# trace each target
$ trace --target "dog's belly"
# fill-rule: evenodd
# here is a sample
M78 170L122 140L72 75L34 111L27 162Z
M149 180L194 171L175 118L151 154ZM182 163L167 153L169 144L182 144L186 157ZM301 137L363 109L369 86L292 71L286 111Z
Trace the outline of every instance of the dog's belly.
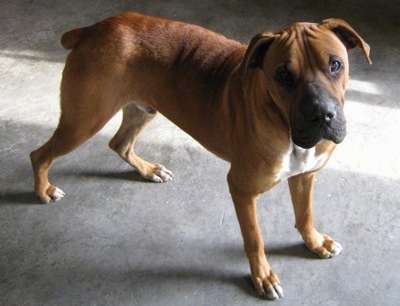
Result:
M308 149L304 149L293 144L292 144L291 148L288 153L284 156L281 171L277 174L276 181L280 181L299 174L316 170L324 165L328 157L327 154L316 155L315 147Z

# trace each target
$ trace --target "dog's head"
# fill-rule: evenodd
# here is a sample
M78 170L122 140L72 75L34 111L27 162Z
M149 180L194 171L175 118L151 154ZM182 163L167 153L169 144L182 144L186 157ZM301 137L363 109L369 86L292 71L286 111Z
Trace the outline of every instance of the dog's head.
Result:
M351 26L339 19L327 19L320 24L302 23L297 23L276 33L264 32L259 34L253 38L247 50L239 71L242 80L246 84L249 75L256 69L261 69L266 80L267 94L290 126L291 137L294 144L304 148L310 148L316 145L321 139L327 139L339 144L343 140L346 134L346 122L343 111L344 101L344 94L348 81L349 67L347 51L357 47L362 49L367 59L371 63L369 55L370 48Z

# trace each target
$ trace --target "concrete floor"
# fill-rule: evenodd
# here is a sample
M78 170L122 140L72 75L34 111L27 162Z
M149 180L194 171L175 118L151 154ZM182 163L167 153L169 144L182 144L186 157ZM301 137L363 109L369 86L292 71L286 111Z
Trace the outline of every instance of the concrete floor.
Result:
M82 1L16 0L0 2L0 305L255 305L268 303L254 295L250 282L248 264L244 254L240 232L225 180L229 165L208 153L188 136L161 117L144 133L137 150L148 159L165 164L176 173L174 180L165 184L146 183L109 149L107 143L119 126L120 114L96 136L75 152L59 160L51 174L52 181L68 193L58 204L40 205L32 192L32 177L28 154L48 139L57 124L59 113L58 101L60 76L66 53L59 45L59 38L67 30L128 10L199 24L245 43L259 31L277 29L295 21L320 21L329 17L339 17L348 21L371 46L372 67L367 64L360 50L350 53L351 79L347 96L348 136L326 168L319 174L314 197L317 228L336 238L344 246L344 253L331 260L319 260L307 251L293 226L294 220L286 183L281 184L262 198L259 207L259 216L270 263L280 276L286 297L276 305L400 305L399 216L400 180L399 134L400 128L400 34L400 1L217 1L213 0L157 1L140 0L130 1L92 0Z

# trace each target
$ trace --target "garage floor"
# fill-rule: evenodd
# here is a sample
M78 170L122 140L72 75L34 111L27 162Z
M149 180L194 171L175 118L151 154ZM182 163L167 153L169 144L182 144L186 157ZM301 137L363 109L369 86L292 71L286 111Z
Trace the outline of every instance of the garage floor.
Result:
M58 97L60 77L67 52L60 47L59 38L66 31L127 10L198 24L245 43L261 30L276 30L295 21L319 21L331 17L340 17L349 22L371 46L372 67L368 65L360 50L350 52L351 80L347 94L348 135L326 168L319 174L314 196L317 228L337 239L344 247L344 253L331 260L321 260L307 251L294 227L294 219L286 183L281 184L262 198L259 205L259 217L270 263L280 276L286 297L276 305L400 305L400 223L399 219L400 189L400 157L399 153L400 111L400 2L391 0L389 5L381 1L217 1L213 0L157 1L138 0L132 1L90 0L85 1L17 0L0 2L0 305L260 305L268 302L257 297L251 286L249 268L243 250L241 236L225 179L229 165L210 154L191 138L160 116L145 132L138 145L138 151L148 159L167 165L175 174L174 180L164 184L153 184L142 179L108 148L108 141L117 130L121 118L120 113L96 136L76 151L58 161L51 173L51 180L68 194L60 203L45 205L39 204L32 191L33 182L28 154L49 138L57 123L59 115Z

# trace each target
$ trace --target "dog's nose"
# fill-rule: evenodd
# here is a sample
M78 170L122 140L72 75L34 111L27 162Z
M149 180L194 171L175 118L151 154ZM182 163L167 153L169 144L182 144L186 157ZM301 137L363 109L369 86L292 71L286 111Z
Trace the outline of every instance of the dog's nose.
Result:
M337 119L339 103L326 91L324 87L320 85L313 82L311 82L306 86L301 107L301 111L303 116L303 120L314 126L326 125L330 124Z
M334 110L335 106L329 105L325 105L325 107L322 107L321 114L321 120L324 124L328 124L329 125L335 118L337 113L335 109Z
M335 109L335 104L329 102L324 104L317 103L310 105L310 107L303 110L304 117L310 122L315 125L324 124L328 124L336 118L337 112Z
M336 117L336 113L335 111L332 111L328 112L326 115L325 113L324 119L327 124L329 122Z
M309 121L315 124L320 123L328 123L335 119L336 115L336 111L332 109L330 110L326 109L328 110L322 109L323 108L317 106L312 112L312 115L309 115L305 114L306 117L309 117Z

